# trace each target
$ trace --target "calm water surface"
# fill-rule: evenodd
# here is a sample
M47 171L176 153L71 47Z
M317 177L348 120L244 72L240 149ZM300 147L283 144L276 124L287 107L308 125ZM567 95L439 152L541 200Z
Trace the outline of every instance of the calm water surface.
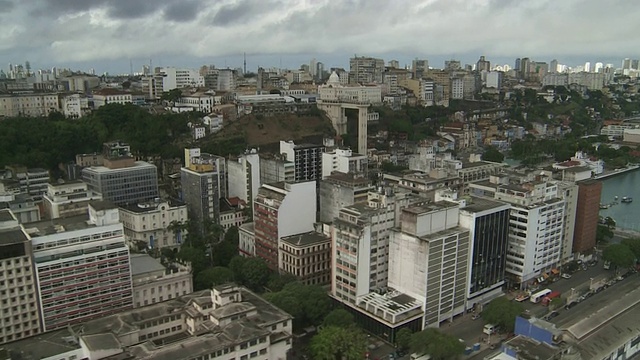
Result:
M617 205L613 205L608 209L604 209L600 210L600 216L611 216L616 222L617 227L621 229L640 231L640 170L635 170L623 174L608 178L603 180L603 186L601 198L601 203L606 204L615 202L615 196L618 196ZM632 203L621 203L620 200L625 196L634 198Z

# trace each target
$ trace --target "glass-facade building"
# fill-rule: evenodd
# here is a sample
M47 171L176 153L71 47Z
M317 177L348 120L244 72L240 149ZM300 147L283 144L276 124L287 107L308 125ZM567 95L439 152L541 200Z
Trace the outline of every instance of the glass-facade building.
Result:
M108 200L118 205L134 204L151 200L159 196L158 187L158 178L156 166L142 161L137 161L132 166L112 169L102 166L89 167L82 170L82 180L87 183L90 190L100 193L104 200Z

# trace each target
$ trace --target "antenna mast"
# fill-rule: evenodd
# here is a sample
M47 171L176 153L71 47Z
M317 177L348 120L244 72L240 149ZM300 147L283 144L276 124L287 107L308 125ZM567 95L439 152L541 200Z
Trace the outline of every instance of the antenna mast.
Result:
M243 74L246 74L247 73L246 62L246 53L247 52L243 53Z

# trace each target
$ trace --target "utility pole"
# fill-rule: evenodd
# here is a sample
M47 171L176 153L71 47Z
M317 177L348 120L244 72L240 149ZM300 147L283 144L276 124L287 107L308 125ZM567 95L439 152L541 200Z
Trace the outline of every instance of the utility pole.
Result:
M243 75L247 73L246 62L246 52L244 52L243 55Z

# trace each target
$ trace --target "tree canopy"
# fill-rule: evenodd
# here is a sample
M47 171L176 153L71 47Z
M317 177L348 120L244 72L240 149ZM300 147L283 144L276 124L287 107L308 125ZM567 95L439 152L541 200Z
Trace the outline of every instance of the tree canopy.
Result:
M361 330L355 327L350 327L346 328L342 327L329 326L322 329L311 339L310 350L314 360L359 360L364 358L366 350L367 338Z
M197 289L209 289L213 286L219 285L235 281L234 280L233 273L229 268L220 266L216 267L210 268L204 270L197 274L195 281L194 287Z
M515 318L521 314L524 309L521 303L517 302L509 301L506 297L502 296L495 299L488 303L484 308L481 314L482 318L487 322L499 326L508 331L513 331L515 324Z
M504 159L504 156L496 147L492 146L487 146L485 149L484 153L482 155L482 160L487 161L493 162L502 163Z
M293 282L284 286L282 290L278 292L268 293L264 295L266 299L290 314L294 317L294 327L300 329L311 325L316 326L321 324L329 312L331 307L331 302L325 290L321 286L315 285L304 285L299 282Z
M395 341L396 339L396 346L401 350L406 350L410 348L411 344L411 339L413 335L413 333L410 329L405 327L406 328L401 328L396 334Z
M622 240L621 243L626 246L632 251L634 255L637 260L640 260L640 239L638 238L628 238Z
M618 268L627 268L633 265L635 261L636 256L633 252L626 244L621 243L619 244L613 244L609 245L603 250L603 254L602 256L605 261L609 261L610 263Z
M428 328L420 332L414 333L411 337L410 344L410 348L412 352L420 354L428 354L434 360L447 360L456 358L464 353L465 346L455 337L441 332L437 329L433 328Z
M325 317L322 325L326 327L332 326L346 328L354 325L354 319L353 315L346 310L341 308L337 308L328 313Z

